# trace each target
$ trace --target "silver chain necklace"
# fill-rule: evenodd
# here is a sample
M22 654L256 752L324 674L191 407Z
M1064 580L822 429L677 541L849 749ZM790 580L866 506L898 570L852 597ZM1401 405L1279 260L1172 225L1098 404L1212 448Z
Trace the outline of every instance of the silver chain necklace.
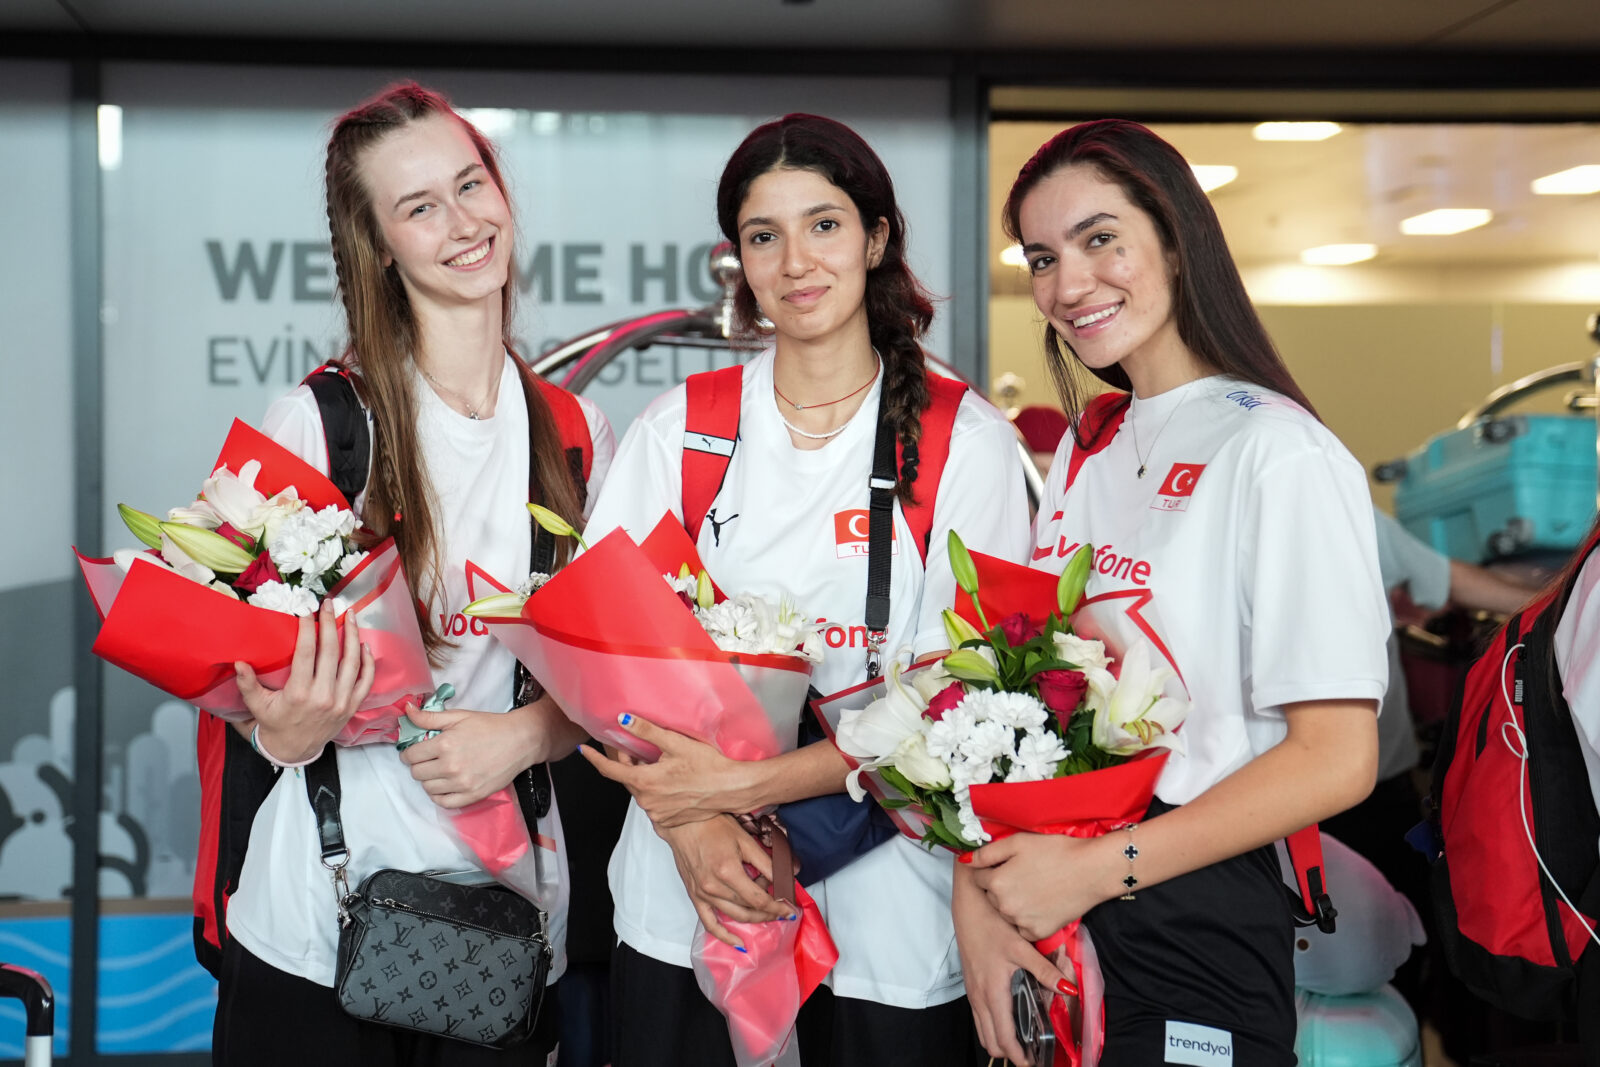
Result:
M1137 422L1130 409L1128 422L1132 431L1136 457L1140 461L1137 470L1137 477L1142 479L1147 471L1147 462L1152 454L1157 442L1177 411L1183 404L1193 383L1185 384L1183 394L1171 410L1152 440L1149 450L1141 455L1138 441Z
M428 370L419 364L419 368L430 383L466 408L466 417L475 421L480 421L479 411L487 405L498 387L500 378L497 374L481 402L475 404L471 403L465 396L445 386L434 377Z

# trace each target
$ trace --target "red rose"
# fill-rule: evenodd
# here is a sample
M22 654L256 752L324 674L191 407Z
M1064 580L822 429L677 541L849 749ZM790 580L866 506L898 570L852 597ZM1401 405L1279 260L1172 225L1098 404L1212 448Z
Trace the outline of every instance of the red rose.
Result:
M237 529L227 522L219 524L215 532L231 541L248 552L256 547L255 539Z
M272 561L269 553L263 551L245 571L232 583L234 587L246 595L253 594L264 582L282 580Z
M938 693L930 700L927 708L922 715L929 720L936 722L941 721L947 711L956 706L964 698L965 692L963 685L958 681L952 683Z
M1067 720L1080 704L1088 688L1087 676L1081 671L1062 669L1056 669L1042 672L1035 676L1040 700L1058 716L1064 729Z
M1011 615L1001 621L999 627L1008 642L1012 647L1016 647L1038 636L1041 632L1040 628L1033 623L1026 614L1019 612Z

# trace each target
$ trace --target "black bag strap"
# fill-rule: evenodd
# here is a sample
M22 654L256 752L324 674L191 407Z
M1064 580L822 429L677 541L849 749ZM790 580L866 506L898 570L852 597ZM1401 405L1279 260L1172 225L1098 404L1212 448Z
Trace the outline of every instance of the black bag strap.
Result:
M330 479L352 505L367 483L370 463L370 438L367 415L345 368L336 363L327 363L304 379L318 404L328 456Z
M332 870L341 869L348 860L349 852L345 841L340 814L341 790L335 746L330 742L318 758L306 766L304 774L307 795L316 819L322 864Z
M881 674L881 655L890 619L890 596L892 581L893 511L897 478L895 432L885 416L884 406L880 397L872 473L869 480L870 496L868 539L869 545L865 619L868 635L867 671L869 680Z

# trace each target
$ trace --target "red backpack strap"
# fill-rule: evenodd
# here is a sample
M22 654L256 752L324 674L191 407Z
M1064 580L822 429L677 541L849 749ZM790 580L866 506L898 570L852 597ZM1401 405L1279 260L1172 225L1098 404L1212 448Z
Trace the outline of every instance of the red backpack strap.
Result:
M742 364L692 375L686 380L687 410L682 455L682 501L684 526L692 541L696 541L703 522L722 485L737 443L742 395Z
M930 400L921 417L921 433L916 445L917 471L911 486L914 502L901 508L921 557L926 560L938 489L948 458L955 419L968 387L964 382L930 372L926 376ZM903 464L904 458L902 445L898 461Z
M1070 455L1063 491L1071 488L1086 460L1110 444L1127 413L1132 399L1127 393L1109 392L1095 397L1086 407L1081 417ZM1088 440L1087 446L1081 446L1076 442L1081 439Z
M552 414L562 446L570 452L576 449L580 458L581 473L581 480L585 485L590 476L593 464L593 444L586 415L577 398L567 390L536 376L532 376Z
M1299 906L1292 908L1298 926L1316 926L1325 933L1334 933L1337 914L1327 888L1319 828L1316 823L1287 836L1285 840L1291 863L1294 868L1299 895Z

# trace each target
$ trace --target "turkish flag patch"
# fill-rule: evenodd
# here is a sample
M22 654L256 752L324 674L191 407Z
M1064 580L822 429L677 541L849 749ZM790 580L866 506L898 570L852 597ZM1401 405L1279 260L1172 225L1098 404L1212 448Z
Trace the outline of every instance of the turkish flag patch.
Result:
M1165 479L1152 506L1155 510L1177 511L1186 510L1189 498L1192 494L1205 467L1205 464L1187 464L1179 463L1173 465Z

